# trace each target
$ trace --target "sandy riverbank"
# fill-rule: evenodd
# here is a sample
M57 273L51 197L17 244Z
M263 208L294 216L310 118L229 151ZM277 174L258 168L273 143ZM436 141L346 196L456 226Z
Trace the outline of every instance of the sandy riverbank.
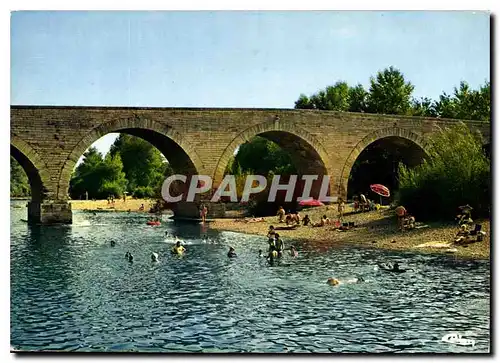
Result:
M144 205L144 212L148 212L155 202L154 200L146 199L137 199L129 198L124 203L123 199L115 199L114 204L109 204L107 200L71 200L70 202L73 210L83 210L96 211L100 210L117 211L126 211L130 210L135 212L139 210L142 204Z
M354 222L357 228L343 232L332 230L333 226L317 227L306 227L302 226L294 230L284 230L278 231L284 239L298 239L325 246L335 244L346 243L373 248L412 251L426 253L445 253L446 248L421 248L415 247L423 243L436 242L448 243L452 242L457 230L456 224L428 224L429 227L402 232L398 231L397 220L393 210L383 210L352 214L348 209L343 222ZM286 225L278 223L276 217L265 217L265 222L246 223L236 219L218 219L209 224L212 229L226 230L266 236L269 224L279 228ZM459 258L474 259L489 259L490 247L490 220L475 221L482 224L483 231L487 233L483 241L474 243L467 246L451 246L458 250L454 253L449 253ZM330 218L337 218L336 206L330 207L320 207L303 211L301 215L309 214L313 222L317 222L324 213Z

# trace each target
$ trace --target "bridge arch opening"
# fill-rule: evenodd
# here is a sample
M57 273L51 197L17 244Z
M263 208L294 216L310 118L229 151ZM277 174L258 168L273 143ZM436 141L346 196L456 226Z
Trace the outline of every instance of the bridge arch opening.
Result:
M412 140L408 138L399 136L385 136L370 143L360 152L350 170L347 186L347 195L348 199L361 193L377 202L381 201L378 195L370 191L370 184L382 184L389 188L391 192L390 198L382 198L383 205L394 199L393 198L399 186L398 177L399 164L401 163L411 168L421 164L427 155L423 147Z
M16 175L11 175L11 195L14 188L18 187L24 190L19 190L18 192L14 192L14 197L30 197L31 201L36 202L42 202L44 195L44 185L40 175L40 171L33 161L18 148L12 144L10 145L11 165L11 171ZM24 182L24 175L25 175L29 184L29 190L25 190L24 186L20 184ZM20 165L22 171L18 169ZM13 182L18 185L12 185ZM12 180L13 176L16 180Z
M226 174L236 175L238 192L242 192L246 176L251 174L265 176L268 181L267 189L253 197L251 205L239 206L229 202L226 206L226 210L231 210L233 206L237 209L242 207L249 208L252 215L260 216L274 214L280 204L287 210L298 210L297 198L303 195L305 181L301 177L305 175L314 175L318 178L313 182L309 196L313 198L319 198L323 177L329 175L329 159L321 145L311 136L306 133L300 135L294 130L288 130L284 127L264 129L261 125L259 129L244 132L230 144L220 159L213 178L216 186ZM290 176L297 175L297 179L291 203L285 200L286 191L278 191L275 202L268 202L268 196L273 175L280 175L280 184L287 184L290 180ZM330 196L330 187L325 195ZM238 179L238 172L243 176Z
M161 187L166 177L173 174L194 175L198 173L198 168L185 150L171 138L154 130L137 128L122 128L115 132L104 135L92 143L79 158L78 163L74 163L71 178L68 184L70 198L75 199L106 199L108 195L121 198L123 194L139 198L155 198L161 201ZM105 176L100 180L99 193L94 186L87 175L86 163L91 166L102 159L102 172ZM111 180L106 179L106 173L115 170ZM175 188L175 181L172 187ZM100 149L96 151L96 146Z

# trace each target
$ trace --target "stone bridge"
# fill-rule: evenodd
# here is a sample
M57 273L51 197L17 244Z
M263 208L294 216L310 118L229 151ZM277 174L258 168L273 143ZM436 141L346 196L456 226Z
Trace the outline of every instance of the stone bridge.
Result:
M225 168L238 146L258 135L275 142L290 153L300 174L330 175L330 195L334 197L346 197L348 177L355 160L366 147L381 140L387 143L406 147L409 151L408 155L420 158L429 145L429 135L457 121L455 120L415 117L308 110L276 109L223 109L175 108L94 107L38 106L11 106L11 155L22 165L28 176L31 185L32 199L28 204L28 222L33 223L72 223L71 208L68 192L71 175L78 160L90 145L106 134L114 132L131 134L145 139L160 150L178 173L211 175L215 187L223 179ZM465 121L470 128L481 133L484 143L490 143L490 123L474 121ZM196 203L191 203L191 207L177 210L178 215L197 215Z

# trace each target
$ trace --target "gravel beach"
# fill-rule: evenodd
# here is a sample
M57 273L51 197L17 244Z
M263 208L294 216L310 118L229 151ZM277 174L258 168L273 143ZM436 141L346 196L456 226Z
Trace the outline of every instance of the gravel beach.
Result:
M301 226L293 230L277 230L285 240L292 239L307 241L312 244L326 246L346 243L363 247L378 248L392 250L402 250L426 253L445 253L464 259L489 259L490 247L490 220L474 221L483 225L481 229L487 233L483 241L463 246L454 245L453 240L458 230L457 224L451 223L447 224L439 223L428 223L425 227L401 232L397 229L397 218L393 210L385 209L361 213L355 213L347 207L343 222L354 222L356 228L346 231L334 230L334 226L330 225L318 227ZM274 216L266 217L264 222L246 222L242 219L217 219L210 223L210 228L221 230L225 230L265 236L270 225L277 227L284 227L286 223L278 223L278 218ZM337 216L336 206L324 206L301 211L301 216L309 215L313 222L318 222L325 213L329 219L336 220ZM437 247L416 247L425 243ZM444 243L451 246L443 248Z

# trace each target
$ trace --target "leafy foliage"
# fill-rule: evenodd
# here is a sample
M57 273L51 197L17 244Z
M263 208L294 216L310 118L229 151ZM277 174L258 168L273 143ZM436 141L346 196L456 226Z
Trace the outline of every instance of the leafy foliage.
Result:
M301 94L299 98L295 103L295 109L308 109L329 110L340 111L361 112L365 111L367 94L363 87L359 84L353 88L349 87L346 82L340 81L331 86L327 86L325 90L321 90L309 98L305 95Z
M28 178L22 166L18 163L16 159L11 156L10 159L10 176L11 180L10 187L10 197L27 197L31 195L31 190Z
M139 187L143 187L139 193L143 193L145 187L150 187L153 191L160 188L164 180L167 169L168 163L164 162L162 155L157 148L143 139L125 134L120 134L111 147L109 154L114 155L119 154L123 163L123 170L128 181L127 190L131 193L135 194L135 190Z
M449 95L444 93L440 96L439 101L435 102L436 113L439 117L450 118L489 121L491 114L491 93L490 82L486 82L477 90L472 90L467 82L461 81L459 88L455 87L453 95Z
M77 168L70 182L70 195L75 199L83 198L87 191L89 198L94 198L99 199L106 198L111 195L118 197L122 196L126 189L127 182L125 174L122 170L123 166L120 155L111 155L109 152L104 159L95 147L90 147L84 155L84 160Z
M257 136L251 140L241 145L238 151L230 165L229 171L234 175L238 175L242 173L253 173L259 175L268 175L269 171L275 174L285 174L296 173L296 169L289 154L282 149L277 144L262 137Z
M491 188L490 161L485 154L480 139L470 131L466 125L460 122L456 125L437 134L432 139L433 145L430 151L430 159L412 170L401 165L399 171L399 178L400 182L399 197L400 203L406 206L410 212L424 220L449 219L455 216L458 206L468 204L472 206L477 216L488 216L491 196L490 192Z
M405 80L403 74L392 66L377 73L376 77L371 77L370 82L370 87L367 102L367 108L369 113L396 114L404 115L410 110L411 104L411 95L414 89L413 85Z
M370 87L368 93L360 83L354 87L350 87L345 81L340 81L308 97L302 93L295 103L295 109L310 109L394 114L474 120L489 121L491 116L491 91L490 82L486 82L476 90L471 89L468 83L464 81L460 82L459 88L455 87L452 96L445 93L440 95L438 100L433 100L427 97L423 97L419 99L412 97L414 87L410 82L406 81L402 72L392 66L377 73L375 77L370 77Z

